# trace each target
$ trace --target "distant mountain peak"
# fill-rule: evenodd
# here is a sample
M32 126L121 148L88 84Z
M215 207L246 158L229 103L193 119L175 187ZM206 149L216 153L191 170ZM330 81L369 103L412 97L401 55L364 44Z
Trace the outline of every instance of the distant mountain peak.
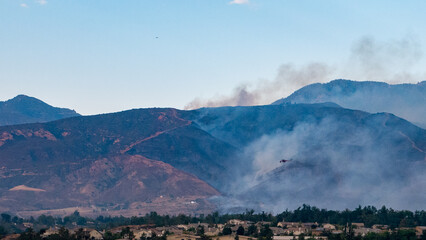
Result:
M13 98L6 101L0 101L0 125L11 125L29 123L46 122L80 115L73 110L65 108L60 108L54 107L34 97L29 96L21 94Z
M31 97L24 94L20 94L15 97L11 99L13 100L14 99L18 99L33 98L34 100L34 97Z
M44 104L50 106L50 105L37 98L22 94L20 94L15 97L0 103L12 104L16 104L20 102L25 102L35 104Z

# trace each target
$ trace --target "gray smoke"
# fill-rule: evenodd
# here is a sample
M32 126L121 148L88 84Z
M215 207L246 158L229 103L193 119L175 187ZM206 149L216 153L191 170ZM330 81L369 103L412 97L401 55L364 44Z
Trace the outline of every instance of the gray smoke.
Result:
M314 82L323 82L329 79L330 75L333 71L331 67L321 63L311 63L301 67L296 67L291 64L285 64L280 67L276 78L272 81L264 80L260 81L253 85L246 83L235 88L230 96L222 96L207 100L197 98L193 100L185 106L185 109L195 109L203 107L237 106L249 106L269 103L283 96L283 94L288 94L298 88Z
M208 99L196 98L186 105L184 109L196 109L202 107L239 106L259 105L268 104L280 98L287 96L299 88L312 83L322 83L334 79L353 79L361 81L369 80L380 81L391 83L414 82L418 82L426 79L426 72L415 72L414 67L422 57L421 45L417 39L411 36L407 36L399 40L394 40L382 42L377 41L371 37L364 37L354 43L349 56L346 61L332 66L325 63L317 62L301 66L296 66L290 63L283 64L279 69L277 75L274 80L261 80L255 83L245 83L241 84L233 90L232 94L227 96L219 96Z
M385 126L385 121L391 116L388 114L374 115L380 121L371 125L363 122L358 125L344 119L325 118L320 121L315 120L301 122L289 131L279 130L271 134L265 135L244 146L240 155L232 158L228 182L222 191L231 194L215 198L219 206L226 212L235 211L239 212L249 208L268 211L279 212L287 208L293 209L305 203L320 207L337 209L354 208L360 205L386 206L401 209L424 209L426 201L426 177L424 173L426 169L424 139L420 140L423 146L416 146L415 142L401 132L394 131L389 128L378 134L374 126ZM281 67L275 80L260 82L253 87L247 84L235 89L233 95L207 100L197 100L190 103L187 108L197 108L203 106L246 105L267 104L302 86L315 82L324 82L334 78L342 78L383 81L390 83L420 81L426 78L425 73L416 73L414 69L422 56L421 47L416 38L406 37L400 40L380 42L366 36L354 44L350 55L346 61L336 67L332 67L322 63L316 63L301 67L286 64ZM418 100L421 93L408 92L413 97L399 99L393 90L385 92L377 87L363 92L353 92L342 101L335 101L344 107L373 112L393 112L410 119L418 120L424 119L425 113ZM280 163L281 158L291 160L285 163ZM349 93L342 91L342 96ZM396 101L388 101L392 97ZM381 123L380 116L384 119Z
M342 73L350 76L354 79L381 81L385 81L390 83L413 82L424 80L425 74L414 72L413 68L423 56L421 45L417 39L411 36L407 36L401 39L380 42L371 37L364 37L355 43L352 48L348 64Z
M426 161L414 161L408 156L401 156L398 152L401 146L399 140L406 137L401 134L384 139L378 139L374 131L367 128L358 128L345 123L341 119L325 118L319 122L311 121L300 123L291 131L279 131L273 134L264 136L245 147L242 155L238 158L241 162L236 161L233 169L239 169L238 174L232 173L235 179L230 179L230 185L227 191L234 194L228 196L215 199L226 213L233 210L238 211L250 208L278 213L287 208L294 209L304 203L326 208L340 209L351 208L361 205L387 206L399 209L424 209L426 201L426 176L424 172L426 168ZM412 150L418 154L424 154L425 150L416 145ZM280 159L292 159L286 163L280 163Z

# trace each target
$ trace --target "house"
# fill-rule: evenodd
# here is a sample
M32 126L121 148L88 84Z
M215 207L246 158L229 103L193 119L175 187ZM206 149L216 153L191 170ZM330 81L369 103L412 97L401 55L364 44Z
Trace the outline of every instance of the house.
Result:
M92 229L93 230L89 230L89 236L91 240L103 240L103 236L99 231Z
M218 228L212 227L208 227L210 228L205 229L205 235L208 236L218 236L221 232L222 231Z
M212 239L214 240L233 240L235 239L235 235L223 235L225 236L219 236ZM239 239L242 240L255 240L257 239L247 236L239 235Z
M275 236L274 235L273 240L291 240L298 239L298 237L294 236ZM322 240L327 240L328 238L324 236L311 236L309 237L305 236L305 239L312 238Z
M282 235L284 235L286 233L285 229L284 229L277 227L270 227L270 228L275 236Z
M352 223L351 225L356 227L359 228L364 228L364 223Z
M159 229L161 228L153 228L155 229L151 229L152 233L159 237L163 236L165 234L165 230Z
M33 223L27 222L23 222L25 223L22 223L25 228L33 228Z
M233 225L241 225L246 223L245 221L237 219L232 219L228 221L228 224Z
M317 236L319 236L323 234L325 230L324 228L316 228L311 230L312 235Z
M42 238L45 238L53 234L57 234L59 231L53 228L50 228L48 229L42 234L41 235Z
M269 225L269 227L272 223L273 222L260 221L256 223L257 227L260 227L265 225Z
M285 222L278 222L277 225L277 227L282 227L282 228L286 226Z
M70 234L75 234L81 230L82 230L82 233L87 237L92 240L102 240L103 238L103 234L98 231L94 229L86 228L75 228L70 230L69 229Z
M361 227L363 228L358 228L354 229L354 232L355 236L364 236L369 233L371 232L374 233L379 233L383 232L383 231L379 229L365 228Z
M189 226L187 225L186 225L181 224L177 225L177 228L184 230L188 230L189 228Z
M174 235L171 235L167 236L167 240L198 240L202 239L198 236L186 234L178 234Z
M426 226L418 226L414 229L416 230L416 234L418 237L423 236L423 235L426 230Z
M304 234L308 232L308 230L306 228L302 227L290 227L286 229L284 229L286 233L287 234L291 234L292 232L292 234L297 236L303 233Z
M226 226L223 224L216 224L216 227L220 230L224 230L222 229Z
M173 226L171 228L170 226L167 230L171 233L176 234L183 234L183 230Z
M290 240L297 239L295 236L273 236L273 240Z
M389 226L388 225L384 225L376 224L371 227L374 229L388 230L389 228Z
M134 235L136 239L140 239L142 237L152 237L152 232L151 230L141 229L143 230L138 230L133 232Z
M336 227L334 225L327 223L325 224L323 224L323 228L326 230L331 230L329 231L333 230L336 230Z
M305 228L310 230L311 229L319 225L317 224L319 223L314 222L316 223L311 223L307 222L309 223L302 223L302 226L305 227Z
M300 223L296 222L288 222L282 221L284 222L280 222L276 225L279 227L285 228L286 227L296 227L300 225Z

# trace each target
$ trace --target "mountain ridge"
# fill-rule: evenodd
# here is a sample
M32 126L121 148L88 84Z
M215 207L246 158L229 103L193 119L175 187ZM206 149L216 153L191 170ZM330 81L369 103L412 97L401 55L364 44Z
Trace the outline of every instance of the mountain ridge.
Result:
M423 173L426 169L426 131L393 113L381 111L373 113L348 108L332 101L320 101L312 103L285 101L280 104L257 106L206 108L191 110L180 110L172 108L155 108L135 109L112 113L64 118L42 123L0 126L0 210L16 212L28 216L32 214L55 213L61 214L65 209L84 208L85 214L94 215L110 214L130 216L155 211L163 214L196 213L206 213L218 208L223 211L251 208L261 211L278 211L302 202L324 207L335 206L339 208L355 207L359 204L384 204L395 207L419 207L426 200L422 191L417 190L426 180ZM358 92L359 87L347 87L340 91L347 95ZM342 84L352 86L353 81L339 80L332 83L331 89ZM395 191L405 192L397 198L391 195ZM25 101L27 96L19 96L14 101ZM36 202L27 200L36 197ZM387 84L379 84L380 89ZM345 189L355 189L351 193ZM406 204L410 197L410 206Z
M79 116L81 115L72 110L66 108L62 108L54 107L36 98L27 96L27 95L20 94L13 98L6 101L0 101L0 126L21 124L43 122L47 122L64 118Z
M282 104L291 102L296 103L310 103L333 102L345 108L361 110L372 113L379 112L389 112L408 120L423 128L426 127L426 91L426 81L419 82L415 84L406 83L400 84L389 84L384 82L368 81L357 81L341 79L337 79L326 83L315 83L303 87L287 97L273 102L272 105Z
M208 199L216 195L220 198L233 195L237 199L254 199L245 205L261 210L255 202L266 196L275 196L263 210L271 210L271 205L276 205L285 188L275 180L292 181L292 176L298 172L307 173L314 170L327 180L323 166L335 166L338 161L352 167L354 161L359 161L361 166L366 167L369 161L397 166L382 173L385 180L392 182L399 177L401 184L413 179L394 172L408 173L416 163L419 169L423 169L426 145L426 131L392 114L372 114L357 110L346 109L333 104L286 104L248 107L207 108L188 111L166 108L137 109L114 113L68 118L45 123L5 126L0 127L0 204L12 211L31 213L38 210L52 211L53 206L57 209L81 206L102 215L102 209L114 207L117 214L144 213L148 208L152 210L177 213L173 206L178 206L188 213L204 213L215 209ZM293 160L290 164L301 164L297 171L270 179L266 173L283 165L279 161L284 158ZM182 185L166 177L170 171L175 172L170 177L177 175L185 176ZM326 181L337 187L342 185L340 178L332 178ZM13 189L42 189L39 191L9 191ZM38 200L33 203L25 200L36 195ZM122 192L118 186L129 186L127 193ZM378 164L372 164L373 170L381 172ZM62 188L67 190L71 195L59 194ZM196 192L183 190L192 185ZM217 206L227 210L226 205L221 202ZM336 152L340 160L335 159L331 152ZM340 176L339 170L329 176ZM354 177L358 178L361 174L354 171ZM66 201L60 199L62 195L68 196ZM171 167L162 169L163 163ZM277 190L265 186L278 186ZM147 170L153 164L158 167ZM166 195L161 189L169 189ZM111 199L106 202L97 199ZM419 176L416 170L412 175ZM319 187L314 184L306 187ZM146 184L153 181L158 184Z

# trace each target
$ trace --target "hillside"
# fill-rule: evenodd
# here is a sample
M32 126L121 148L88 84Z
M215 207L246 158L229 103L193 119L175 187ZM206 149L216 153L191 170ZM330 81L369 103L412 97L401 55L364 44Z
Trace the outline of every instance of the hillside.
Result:
M212 200L220 210L252 208L271 211L304 202L322 206L350 207L354 204L368 203L372 199L380 199L373 203L382 203L380 196L397 191L404 192L398 201L390 202L391 207L412 208L425 201L425 192L417 185L424 182L426 139L426 131L392 114L375 114L342 108L334 103L319 104L294 104L242 107L207 108L190 111L158 108L133 110L116 113L63 119L51 122L0 127L0 201L1 211L13 211L28 215L49 211L58 214L78 206L89 214L104 214L129 215L157 211L163 213L200 213L213 211ZM344 197L350 188L354 188L351 198ZM317 195L299 195L294 192L313 193ZM279 163L281 159L291 160L285 164Z
M333 207L341 209L355 207L359 204L385 205L403 209L423 209L426 198L426 193L422 186L426 183L424 172L426 168L426 131L390 113L370 114L365 112L346 109L328 104L288 104L252 107L232 107L199 109L197 122L201 127L215 136L240 148L239 154L227 167L232 177L225 189L226 196L215 199L218 205L227 211L243 211L247 208L279 212L286 208L296 207L302 203L308 203L327 208ZM282 158L289 161L281 163Z
M19 95L14 98L0 103L0 126L7 125L13 125L18 124L31 123L46 122L80 115L74 111L69 109L53 107L47 104L42 101L35 98L23 95Z
M193 173L214 184L221 177L222 167L220 163L223 154L228 155L235 149L229 145L217 140L193 125L191 121L180 118L179 111L172 109L141 109L112 114L72 118L46 123L20 125L0 127L0 145L1 175L3 179L0 184L0 205L8 209L21 210L31 210L80 206L90 207L91 205L114 206L125 209L140 209L142 213L155 210L159 212L166 210L164 204L185 206L192 201L200 201L196 208L188 210L182 207L168 210L175 211L193 212L211 210L208 204L202 199L219 194L215 189L198 178L182 171ZM15 187L21 185L46 191L9 191ZM37 195L37 201L27 201L33 194ZM145 203L146 207L138 206L139 202ZM155 205L156 200L163 203Z
M382 82L375 82L367 81L363 82L346 80L336 80L323 84L319 83L308 85L296 91L286 98L281 99L271 104L298 103L311 103L332 102L336 103L345 108L354 109L365 111L372 113L383 112L389 112L408 120L416 124L421 127L426 128L426 81L415 84L389 84Z

